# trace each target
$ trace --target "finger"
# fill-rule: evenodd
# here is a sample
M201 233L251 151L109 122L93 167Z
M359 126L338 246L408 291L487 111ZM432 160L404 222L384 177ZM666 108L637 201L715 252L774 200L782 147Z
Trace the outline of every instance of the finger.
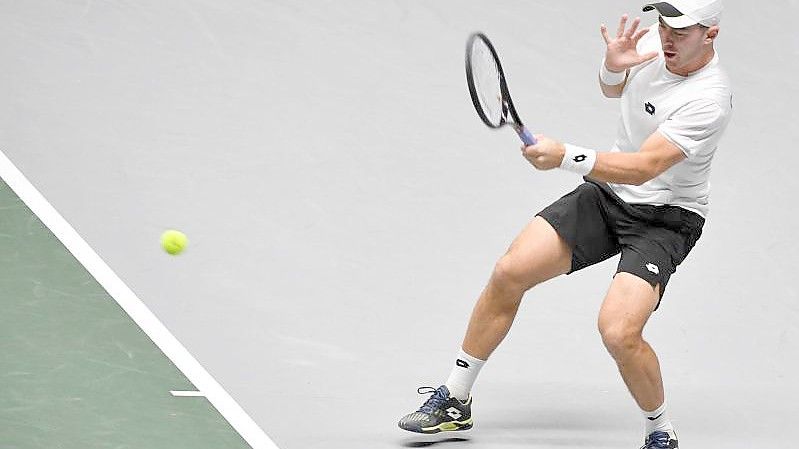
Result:
M646 34L651 30L649 28L645 28L643 29L638 31L632 38L635 43L636 43Z
M646 62L655 58L660 54L657 52L651 52L641 56L639 60L639 64Z
M640 17L636 17L633 21L629 29L625 32L625 36L629 38L631 38L635 32L637 30L640 23Z
M522 156L529 160L530 156L528 152L528 146L522 146L521 148L521 152Z
M605 24L601 24L600 30L601 32L601 34L606 44L609 44L610 42L610 38L608 34L606 25Z
M540 152L533 146L527 146L524 152L525 157L531 161L531 162L535 160L536 158L540 156Z
M605 24L601 24L600 31L602 36L605 43L608 44L610 43L610 38Z
M629 15L625 14L621 17L620 21L616 36L618 38L622 37L623 34L626 26L626 23L628 19L628 16Z

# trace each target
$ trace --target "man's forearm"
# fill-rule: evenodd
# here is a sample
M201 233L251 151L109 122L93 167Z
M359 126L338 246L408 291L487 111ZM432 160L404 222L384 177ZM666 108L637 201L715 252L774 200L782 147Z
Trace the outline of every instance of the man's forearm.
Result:
M597 153L596 163L588 176L601 181L623 184L640 185L655 177L655 173L651 168L653 164L649 159L647 155L640 152L632 153L612 152Z
M605 97L610 98L620 98L622 94L625 83L617 85L608 85L603 82L599 80L600 87L602 92Z
M560 142L542 135L537 135L539 143L522 147L522 155L539 170L547 170L559 168L607 182L623 184L640 185L654 178L686 158L684 152L657 131L645 140L641 148L636 152L605 152L599 153L594 150Z
M619 72L612 72L606 67L604 59L601 65L598 80L599 78L600 87L604 95L609 98L620 98L626 83L626 79L628 74L626 70Z

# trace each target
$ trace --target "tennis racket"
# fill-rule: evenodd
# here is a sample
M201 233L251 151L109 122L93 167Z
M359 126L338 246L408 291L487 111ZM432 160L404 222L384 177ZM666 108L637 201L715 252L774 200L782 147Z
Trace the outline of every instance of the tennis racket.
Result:
M498 129L505 125L511 126L526 145L535 145L537 141L521 121L513 104L507 85L505 77L497 52L487 36L481 33L474 33L467 40L465 63L467 83L473 104L481 120L490 128Z

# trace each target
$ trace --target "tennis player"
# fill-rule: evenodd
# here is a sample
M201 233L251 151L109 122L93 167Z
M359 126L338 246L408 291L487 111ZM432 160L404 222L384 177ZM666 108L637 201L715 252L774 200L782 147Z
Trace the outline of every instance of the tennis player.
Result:
M643 449L678 448L677 436L668 415L658 357L641 333L650 316L659 306L668 281L700 237L708 208L710 164L732 112L731 88L714 49L722 8L722 0L674 0L644 5L643 11L658 11L658 24L639 30L640 20L623 16L614 36L602 24L600 33L608 45L598 78L604 96L621 99L621 115L616 140L609 152L599 152L538 135L538 144L521 148L523 156L538 170L563 169L583 175L585 182L537 214L497 262L489 282L476 303L464 339L448 380L439 388L419 388L419 394L433 394L417 411L404 416L398 423L402 429L423 433L463 430L473 427L470 392L482 366L508 333L526 290L552 278L577 271L621 253L619 264L599 312L598 325L604 345L617 364L620 374L641 410L645 427Z

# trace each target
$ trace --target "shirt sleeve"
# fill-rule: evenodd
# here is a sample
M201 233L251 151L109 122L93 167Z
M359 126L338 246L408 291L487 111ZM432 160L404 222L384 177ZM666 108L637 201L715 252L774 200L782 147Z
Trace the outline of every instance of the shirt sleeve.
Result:
M728 116L727 112L712 100L698 100L688 103L677 111L658 127L658 131L668 140L681 149L688 159L705 156L713 152L717 146L727 122Z

